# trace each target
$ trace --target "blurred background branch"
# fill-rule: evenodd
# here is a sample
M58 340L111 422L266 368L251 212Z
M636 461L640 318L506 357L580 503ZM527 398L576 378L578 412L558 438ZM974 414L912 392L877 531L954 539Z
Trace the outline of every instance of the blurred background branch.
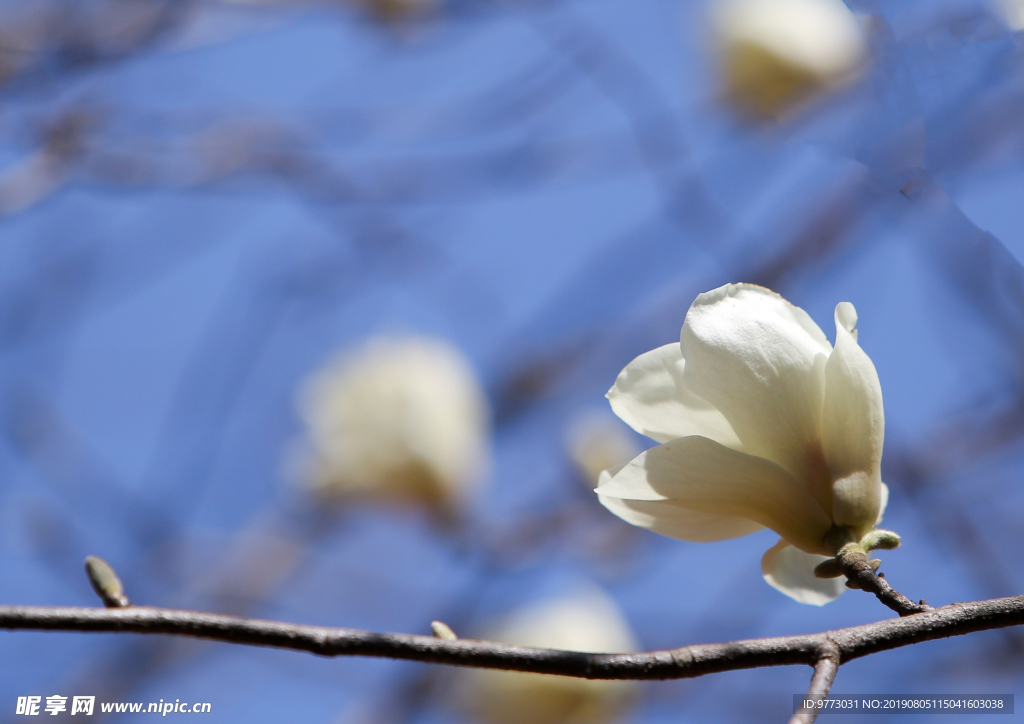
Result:
M847 2L864 34L850 65L792 55L750 21L740 35L719 3L415 0L216 2L212 0L85 0L75 3L11 1L0 5L0 409L5 600L89 605L79 568L86 552L99 551L131 582L131 601L402 631L439 618L464 637L509 630L499 622L590 585L607 589L642 650L668 649L685 639L746 639L863 624L864 608L845 599L821 611L800 609L764 586L755 570L760 540L697 547L656 539L609 516L593 497L593 470L623 463L642 441L620 428L587 447L574 437L624 364L644 350L672 341L695 294L730 281L752 281L779 290L823 323L840 299L858 305L865 347L880 370L888 421L883 473L893 493L885 524L902 532L906 545L885 564L905 588L934 602L1004 597L1021 589L1019 492L1024 332L1024 218L1020 217L1022 57L1016 5ZM464 354L491 412L485 436L491 462L470 502L455 511L382 496L319 497L294 456L315 437L296 400L308 377L380 335L441 338ZM61 690L125 700L151 694L215 701L223 721L294 717L297 700L304 720L422 722L497 716L455 704L446 676L392 661L322 666L177 640L23 636L0 642L10 666L2 699ZM761 672L699 687L680 684L606 701L576 691L552 693L551 722L629 720L759 721L787 716L803 678ZM895 653L842 675L851 691L1012 691L1023 659L1018 628L929 645L925 665ZM775 96L743 96L750 76ZM411 456L421 484L427 458Z

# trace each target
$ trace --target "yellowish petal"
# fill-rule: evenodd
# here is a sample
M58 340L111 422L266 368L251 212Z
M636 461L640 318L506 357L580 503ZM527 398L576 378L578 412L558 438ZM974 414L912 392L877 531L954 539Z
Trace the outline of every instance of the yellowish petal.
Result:
M735 433L722 414L709 403L687 389L683 382L684 362L679 343L671 343L641 355L628 364L618 376L614 385L607 394L613 411L636 431L659 442L663 442L690 435L701 435L735 448L740 444Z
M833 348L809 315L774 292L754 285L736 283L700 295L689 309L681 333L681 351L686 360L684 380L688 388L720 410L737 435L745 452L773 461L785 469L806 487L825 510L831 510L831 483L821 450L820 432L824 387L825 364Z
M603 497L634 501L667 502L661 515L671 519L677 507L715 515L744 518L770 528L804 550L825 552L823 539L832 524L828 515L809 493L786 471L771 461L734 450L701 436L690 436L662 444L643 453L598 487L597 492ZM644 506L645 514L658 515L656 505Z
M671 501L633 501L599 495L600 502L610 511L628 523L645 528L669 537L696 542L710 542L741 537L762 529L763 525L746 518L702 512L686 508Z
M855 339L857 316L853 305L843 302L836 307L836 345L825 367L825 394L822 419L822 439L824 452L833 480L833 518L837 524L852 527L863 532L871 528L880 517L882 488L880 469L884 436L884 417L881 388L875 367Z
M761 561L762 572L767 583L786 595L801 603L820 606L834 600L846 590L846 577L824 579L815 577L813 568L829 558L825 556L806 553L792 546L787 541L781 540L766 552Z

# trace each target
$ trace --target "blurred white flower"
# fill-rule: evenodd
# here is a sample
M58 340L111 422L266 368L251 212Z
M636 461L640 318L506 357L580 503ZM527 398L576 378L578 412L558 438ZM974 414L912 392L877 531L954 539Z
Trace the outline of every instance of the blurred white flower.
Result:
M457 690L463 706L478 720L487 724L588 724L613 721L624 711L636 690L635 681L594 681L558 676L470 669L460 672ZM482 638L489 640L526 646L588 652L620 653L635 651L637 646L630 628L613 601L599 589L588 587L568 597L539 604L515 613Z
M591 411L575 417L568 426L566 437L566 447L573 462L587 485L591 487L598 482L600 475L604 470L621 465L635 457L641 450L629 430L624 427L622 422L609 415L606 411L599 413Z
M863 27L842 0L720 0L713 18L724 78L730 100L746 112L764 116L776 116L817 92L838 86L852 79L863 64L867 53Z
M668 344L638 357L621 372L608 395L614 412L635 429L661 443L617 471L606 471L597 490L603 505L624 520L679 539L708 542L738 537L768 527L782 537L761 561L766 582L800 602L822 605L844 592L844 578L815 578L814 568L834 554L839 533L859 542L880 520L889 494L880 476L884 423L881 389L873 363L857 343L856 310L845 301L835 308L836 342L834 349L811 317L772 291L749 284L733 284L699 295L686 314L679 343Z
M488 410L485 396L468 362L451 346L437 339L413 337L396 339L378 338L346 353L312 376L301 393L300 408L307 427L312 454L306 465L306 480L316 491L328 495L365 497L425 504L438 509L456 510L469 500L477 487L487 460Z
M995 10L1003 19L1011 31L1018 31L1024 29L1024 0L995 0Z

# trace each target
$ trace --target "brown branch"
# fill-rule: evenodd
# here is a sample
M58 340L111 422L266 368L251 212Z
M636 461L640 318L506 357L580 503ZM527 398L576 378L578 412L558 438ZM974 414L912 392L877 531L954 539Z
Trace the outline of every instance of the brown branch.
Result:
M805 703L791 718L789 724L813 724L821 710L820 706L806 707L806 701L818 702L826 699L836 676L840 664L841 654L840 648L832 639L826 639L821 648L808 691L804 698Z
M865 552L858 546L850 546L839 551L837 558L843 573L847 576L849 587L862 589L873 594L886 606L897 613L902 617L934 610L923 601L916 603L892 588L883 576L876 574L875 569Z
M595 679L662 679L689 678L724 671L793 664L817 665L829 641L838 647L841 663L881 651L932 640L1024 623L1024 596L954 604L914 615L825 633L696 645L671 650L623 654L597 654L529 648L469 639L448 640L426 635L406 635L301 625L198 612L142 607L105 609L60 607L0 607L0 628L15 630L48 630L181 635L236 644L276 647L328 656L358 656L383 657L471 667L513 670Z

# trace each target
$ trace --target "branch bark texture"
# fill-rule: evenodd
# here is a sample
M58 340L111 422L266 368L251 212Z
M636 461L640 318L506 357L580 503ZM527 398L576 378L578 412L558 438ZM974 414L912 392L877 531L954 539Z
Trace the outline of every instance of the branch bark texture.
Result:
M883 576L877 574L864 550L857 545L844 547L836 556L842 570L852 587L859 588L873 594L886 606L901 616L907 616L934 610L924 602L916 603L892 588Z
M0 628L12 630L39 630L180 635L228 643L282 648L327 656L356 656L383 657L460 666L534 672L592 679L669 679L697 677L717 672L781 665L804 664L816 667L830 644L838 649L838 664L878 652L927 641L1024 623L1024 595L976 602L957 603L900 618L816 634L693 645L671 650L621 654L597 654L532 648L468 639L447 640L433 636L379 633L351 629L310 626L189 611L134 606L110 609L95 608L0 606Z
M805 701L816 701L826 699L833 684L840 664L841 652L840 648L831 638L822 643L814 669L814 673L807 693L804 697ZM813 724L821 711L820 707L808 707L804 705L791 717L789 724Z

